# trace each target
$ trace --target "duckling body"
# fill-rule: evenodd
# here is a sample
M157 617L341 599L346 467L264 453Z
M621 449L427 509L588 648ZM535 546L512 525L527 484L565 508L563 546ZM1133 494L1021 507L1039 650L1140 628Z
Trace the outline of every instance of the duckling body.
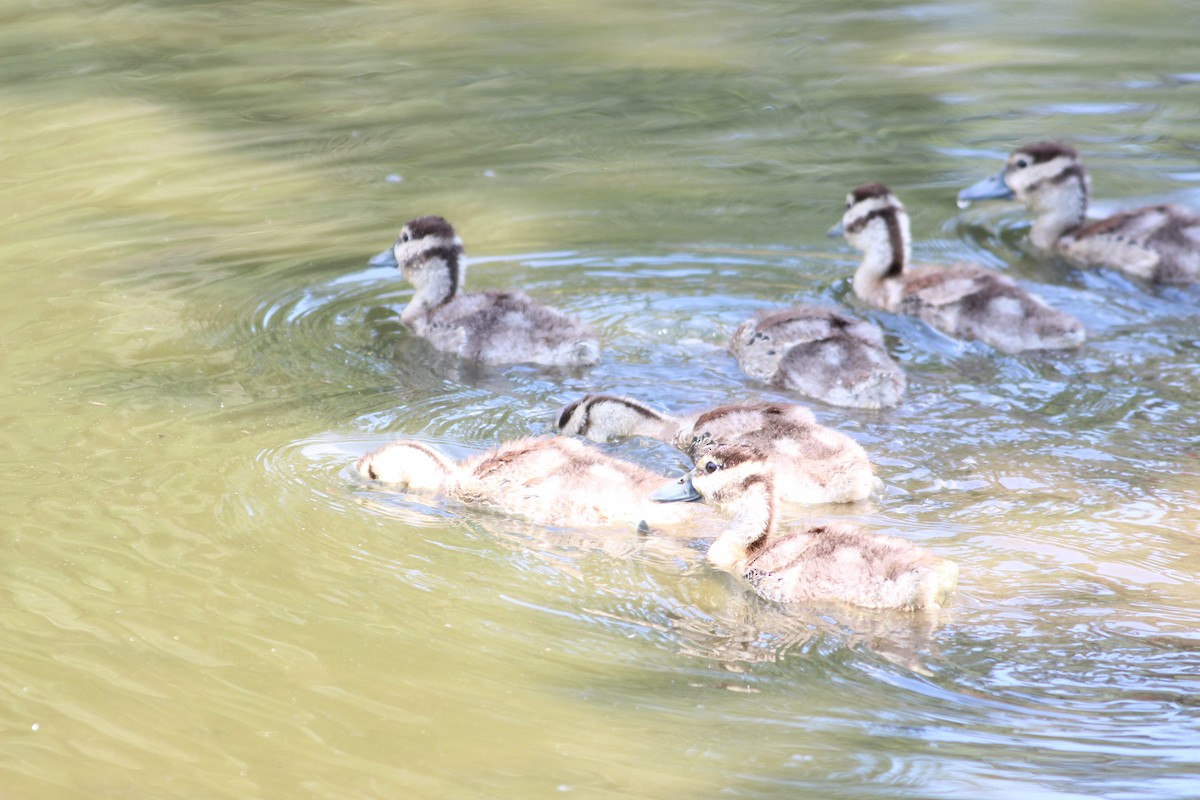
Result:
M556 310L540 304L518 291L461 292L466 273L462 242L446 219L427 215L406 223L393 247L370 260L373 266L397 266L416 289L413 297L400 316L403 322L438 349L487 364L533 363L551 366L580 367L599 363L599 345L594 333L583 323Z
M739 326L731 338L729 348L744 373L773 387L795 391L832 405L872 409L890 408L899 405L903 398L906 381L903 373L886 351L881 333L871 324L829 309L801 306L774 312L764 312Z
M1200 282L1200 214L1177 205L1164 204L1134 209L1088 223L1086 216L1091 184L1077 151L1068 145L1052 142L1039 142L1020 148L1010 156L1001 172L958 193L959 204L982 199L1016 199L1036 214L1029 240L1039 249L1061 253L1077 265L1115 268L1144 281L1178 284Z
M859 186L848 195L843 220L830 231L830 235L842 235L864 255L853 279L854 292L862 301L888 311L914 315L954 338L982 341L1003 352L1012 353L1028 350L1069 348L1081 345L1087 336L1081 322L1069 315L1057 310L1004 275L973 264L909 268L911 246L907 211L897 198L880 183Z
M600 443L616 437L645 436L672 444L695 460L708 441L749 445L766 454L775 469L780 500L799 503L831 503L852 502L868 497L876 482L865 450L847 435L817 423L810 409L791 404L766 402L727 404L705 411L676 416L662 412L630 398L601 394L589 394L562 409L555 424L562 433L580 435Z
M463 503L522 517L537 524L577 527L619 525L673 526L691 518L694 513L683 507L669 508L648 498L664 477L633 463L616 459L571 437L517 439L458 463L426 444L411 440L398 440L361 457L355 467L361 478L399 485L404 491L441 495Z
M763 598L780 603L839 601L866 608L937 609L944 605L957 586L958 566L904 539L874 533L846 523L830 523L775 533L775 477L769 459L748 446L719 444L710 448L686 477L661 488L653 497L663 502L702 499L733 517L732 525L715 540L707 552L709 562L742 576Z

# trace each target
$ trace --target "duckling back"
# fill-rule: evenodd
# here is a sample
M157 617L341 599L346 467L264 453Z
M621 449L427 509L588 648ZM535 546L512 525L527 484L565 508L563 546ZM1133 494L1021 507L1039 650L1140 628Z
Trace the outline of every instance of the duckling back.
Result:
M695 460L701 458L703 449L709 442L734 443L751 447L769 458L775 473L776 491L780 500L799 503L841 503L862 500L869 496L876 483L868 455L861 445L845 434L819 424L809 409L797 405L768 402L726 404L685 419L676 443Z
M792 390L832 405L874 409L895 407L902 401L906 382L903 373L885 350L880 332L869 323L851 318L831 310L807 307L796 307L777 312L764 312L739 327L731 337L729 348L746 375L778 388Z
M852 525L841 523L830 523L796 531L789 531L770 541L745 563L744 576L764 598L780 602L840 601L867 608L937 609L945 602L957 587L958 568L953 562L938 558L912 542L893 536L874 534Z
M1085 327L1076 317L1051 307L1038 296L1024 290L1007 277L969 264L961 264L940 268L923 268L904 275L901 301L897 310L919 317L925 322L955 338L981 341L1003 352L1010 353L1041 349L1067 349L1081 346L1086 338Z
M600 357L599 343L589 328L573 318L536 302L522 293L514 291L488 291L462 294L411 321L414 332L426 338L438 349L455 353L463 358L487 364L499 364L523 362L566 367L584 367L598 364Z

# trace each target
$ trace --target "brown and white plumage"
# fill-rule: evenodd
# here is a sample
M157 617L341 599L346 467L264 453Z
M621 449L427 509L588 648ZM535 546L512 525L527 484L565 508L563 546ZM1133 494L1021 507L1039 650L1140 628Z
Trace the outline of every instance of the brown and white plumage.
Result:
M685 507L669 507L652 501L649 496L665 477L632 463L618 459L573 438L559 437L517 439L458 463L424 443L400 439L361 457L355 466L360 477L392 484L407 492L441 495L463 503L521 517L538 524L577 527L619 525L671 526L689 520L695 513Z
M403 322L438 349L488 364L530 363L571 367L595 365L599 359L599 346L595 334L581 322L557 310L541 305L519 291L496 290L470 293L462 291L466 273L462 241L444 218L424 215L405 224L393 247L370 259L373 266L397 266L417 291L400 316Z
M881 183L862 185L848 195L842 221L831 230L830 235L844 235L848 242L863 253L863 260L853 276L853 289L861 300L884 310L913 315L953 337L984 342L1004 352L1077 347L1087 338L1082 324L1077 319L1050 306L1006 276L971 263L910 269L911 241L908 216L903 204Z
M795 391L832 405L872 409L889 408L899 405L904 395L906 381L903 373L886 351L880 331L872 324L826 308L800 306L779 311L765 312L739 326L730 339L729 348L744 373L773 387Z
M556 427L563 433L583 436L598 442L631 436L644 436L672 444L695 460L707 442L737 443L752 446L767 455L775 468L779 498L787 502L810 503L852 502L868 497L875 485L870 462L863 447L843 433L818 424L810 410L798 405L769 402L753 402L722 405L705 411L679 415L665 413L630 398L601 394L588 394L563 408L556 419Z
M702 499L732 517L732 525L712 543L706 556L713 564L742 576L763 598L781 603L839 601L867 608L938 609L944 604L957 586L958 567L952 562L937 557L925 549L899 537L877 534L846 523L826 523L776 533L776 479L770 460L752 448L742 445L715 445L702 456L688 476L662 487L654 496L663 502Z
M1040 142L1021 147L1010 156L1001 172L959 192L959 204L985 199L1017 199L1036 214L1030 236L1033 245L1044 250L1056 250L1078 265L1112 267L1149 282L1181 284L1200 281L1200 214L1178 205L1162 204L1121 212L1100 220L1088 221L1086 217L1091 183L1076 150L1068 145L1052 142Z

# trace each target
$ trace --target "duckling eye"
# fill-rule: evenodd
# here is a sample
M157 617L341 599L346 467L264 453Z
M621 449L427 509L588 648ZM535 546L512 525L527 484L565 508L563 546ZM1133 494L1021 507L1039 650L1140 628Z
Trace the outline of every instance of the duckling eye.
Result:
M1029 162L1024 158L1018 158L1015 162L1015 166L1019 169L1023 169L1029 166Z
M705 464L704 468L707 473L712 473L720 469L720 465L713 461L710 461Z
M406 230L401 233L400 237L400 241L403 243L410 241L411 237L409 232Z

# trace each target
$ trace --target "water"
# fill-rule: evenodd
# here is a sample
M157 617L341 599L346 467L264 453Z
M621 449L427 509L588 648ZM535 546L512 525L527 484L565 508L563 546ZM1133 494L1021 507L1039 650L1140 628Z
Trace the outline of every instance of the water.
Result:
M1197 289L1146 287L1036 259L1021 248L1029 220L1011 204L954 208L955 192L995 170L1015 142L1061 137L1085 153L1100 211L1161 199L1199 207L1195 11L1189 4L833 3L485 4L13 3L0 12L0 220L5 520L0 585L0 795L7 797L899 797L1178 798L1200 796L1200 600ZM729 331L755 311L799 301L843 305L880 323L911 381L907 404L892 413L813 409L867 447L886 488L875 502L821 510L918 541L961 565L958 602L937 616L768 607L704 564L702 542L546 530L364 485L351 475L356 456L396 436L415 436L459 455L546 428L559 406L587 391L620 391L674 410L775 395L742 378L721 346ZM855 255L824 236L853 185L885 181L911 210L918 260L976 260L1006 271L1086 322L1091 341L1080 353L1011 357L949 340L913 321L863 309L848 290ZM444 213L466 239L472 288L515 286L584 318L602 333L605 362L582 374L475 368L432 353L395 321L411 290L392 272L366 266L409 216ZM668 474L686 466L670 448L632 441L611 448Z

